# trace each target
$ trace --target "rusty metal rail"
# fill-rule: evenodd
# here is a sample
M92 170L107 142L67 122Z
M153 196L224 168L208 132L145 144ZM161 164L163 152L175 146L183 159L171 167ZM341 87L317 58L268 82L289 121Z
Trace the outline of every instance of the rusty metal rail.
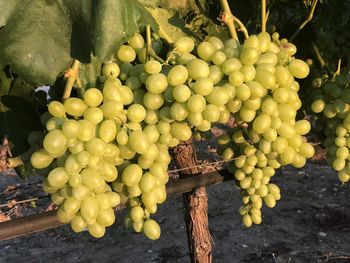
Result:
M66 224L58 222L56 215L56 211L50 211L43 213L11 220L1 223L0 224L0 240L6 240L42 231L54 228L61 226ZM226 170L217 171L208 173L194 176L179 180L172 180L168 183L166 188L168 197L174 196L188 192L200 187L213 185L221 183L229 180L233 180L233 175Z

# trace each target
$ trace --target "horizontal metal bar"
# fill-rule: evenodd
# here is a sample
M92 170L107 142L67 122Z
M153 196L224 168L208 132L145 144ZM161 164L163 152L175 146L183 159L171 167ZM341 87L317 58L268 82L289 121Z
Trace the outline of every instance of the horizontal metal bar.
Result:
M27 216L15 219L0 223L0 240L5 240L30 234L58 227L65 224L59 222L56 217L56 211L50 211L30 216ZM166 188L168 197L174 196L188 192L200 187L203 187L221 183L225 181L232 180L233 176L226 170L222 170L203 174L196 175L179 180L172 180L168 183Z

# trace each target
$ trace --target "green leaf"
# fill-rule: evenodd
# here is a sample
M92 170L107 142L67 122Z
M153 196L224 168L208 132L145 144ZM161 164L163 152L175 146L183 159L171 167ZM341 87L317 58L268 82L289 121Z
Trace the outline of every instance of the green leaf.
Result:
M86 89L97 86L96 83L100 75L102 63L97 57L91 57L91 63L87 64L81 64L80 68L79 69L79 77L82 85L84 89Z
M158 32L158 25L150 14L140 3L135 0L101 0L95 3L93 18L94 29L93 32L93 42L94 52L98 58L104 61L112 59L118 45L132 37L138 30L139 24L150 25L154 31Z
M13 155L17 155L23 153L29 147L27 142L27 138L28 134L32 131L41 129L41 126L39 114L37 113L33 104L21 98L14 96L0 96L0 138L7 136L14 147L12 150Z
M7 95L10 88L12 79L11 78L6 72L6 70L5 66L0 66L0 96L3 95Z
M8 95L20 97L26 100L28 100L32 101L32 96L34 92L33 92L36 87L36 86L31 85L19 77L18 77L11 81L11 86L8 92Z
M18 0L12 0L10 1L6 0L0 0L0 8L1 12L0 17L0 27L4 26L7 22L7 21L13 12L17 7L17 6L21 4L21 2L25 2L24 1Z
M0 64L10 64L13 71L27 81L34 84L38 84L53 83L58 73L68 68L71 61L70 52L71 31L72 26L68 12L58 1L48 1L38 0L34 1L24 0L20 4L15 7L10 15L5 26L0 32Z

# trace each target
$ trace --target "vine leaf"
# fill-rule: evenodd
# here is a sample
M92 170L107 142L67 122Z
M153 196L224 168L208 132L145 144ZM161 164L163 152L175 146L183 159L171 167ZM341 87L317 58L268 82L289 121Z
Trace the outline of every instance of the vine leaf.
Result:
M98 78L100 75L102 63L97 57L92 56L91 59L91 63L87 64L81 64L80 68L79 69L79 77L83 88L86 89L94 87L96 87L98 83Z
M6 74L6 70L4 66L0 66L0 96L3 95L7 95L10 88L12 79Z
M19 97L6 95L0 97L0 138L7 136L10 142L14 147L11 151L14 155L18 155L28 149L27 136L32 131L41 129L40 117L36 111L34 104L24 99Z
M11 69L25 80L34 84L38 84L53 83L58 73L65 70L69 65L71 61L70 52L71 29L72 25L67 10L57 1L46 1L40 0L36 1L22 0L20 5L16 5L12 9L12 13L8 15L7 22L3 29L0 30L0 64L11 64ZM2 5L8 1L1 0Z
M149 24L154 31L158 32L158 25L149 12L136 0L121 0L117 1L113 0L101 0L96 2L95 11L93 17L93 23L94 27L93 34L93 41L94 53L100 60L104 61L112 59L118 45L132 37L138 30L138 26L143 24L145 25Z

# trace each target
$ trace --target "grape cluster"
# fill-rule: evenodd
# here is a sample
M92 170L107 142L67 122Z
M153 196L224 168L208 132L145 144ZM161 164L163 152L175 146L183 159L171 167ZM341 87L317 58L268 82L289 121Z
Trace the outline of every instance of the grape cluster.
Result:
M305 141L304 135L310 131L311 125L307 120L296 121L296 112L302 106L298 95L299 85L294 78L301 79L306 77L309 72L309 67L304 61L294 58L296 47L285 40L279 40L277 33L272 36L272 40L266 32L258 35L252 35L246 40L241 48L239 58L235 58L236 67L232 72L227 72L229 84L234 87L235 92L226 105L227 109L234 115L239 126L218 137L219 151L226 160L236 157L228 169L233 172L238 186L241 190L243 206L238 210L243 217L243 224L247 227L261 223L261 209L264 202L270 208L274 207L281 196L277 185L270 183L270 179L281 165L286 165L290 164L298 168L304 166L307 158L311 158L314 154L314 147Z
M297 92L300 86L293 78L305 78L310 70L304 62L293 57L296 50L294 44L272 42L269 33L254 34L240 46L233 40L222 41L216 37L210 37L196 47L194 41L187 36L177 40L165 63L146 59L145 41L138 32L129 42L118 47L114 62L105 63L101 70L104 80L100 87L87 89L82 98L67 98L64 102L52 101L48 106L48 112L43 117L47 132L43 140L43 148L32 154L31 163L36 169L52 169L43 183L44 190L51 194L53 202L59 206L57 217L62 222L70 222L74 231L79 232L87 227L92 236L102 237L106 226L110 226L115 220L113 210L120 202L129 208L124 224L138 232L143 232L149 239L159 239L161 227L149 216L157 211L157 206L166 200L166 184L169 178L167 171L170 160L168 149L191 138L193 130L198 134L208 132L214 123L226 123L233 113L239 124L248 124L246 131L250 139L246 139L242 129L235 131L229 136L220 139L224 157L229 159L239 152L240 163L237 159L231 167L242 189L244 206L244 224L248 226L250 220L258 224L261 220L260 210L262 198L271 208L280 197L278 186L269 183L269 179L280 165L291 163L297 167L305 165L305 158L313 155L313 148L303 140L302 136L309 131L309 123L304 120L295 122L295 115L301 104Z
M342 69L341 74L331 78L326 74L322 77L318 77L313 80L310 86L309 93L312 100L311 105L311 109L315 116L313 117L316 119L315 128L324 133L325 137L323 145L327 150L327 160L328 162L338 174L339 180L343 183L350 181L350 162L349 158L350 142L349 136L350 134L350 74L346 69Z

